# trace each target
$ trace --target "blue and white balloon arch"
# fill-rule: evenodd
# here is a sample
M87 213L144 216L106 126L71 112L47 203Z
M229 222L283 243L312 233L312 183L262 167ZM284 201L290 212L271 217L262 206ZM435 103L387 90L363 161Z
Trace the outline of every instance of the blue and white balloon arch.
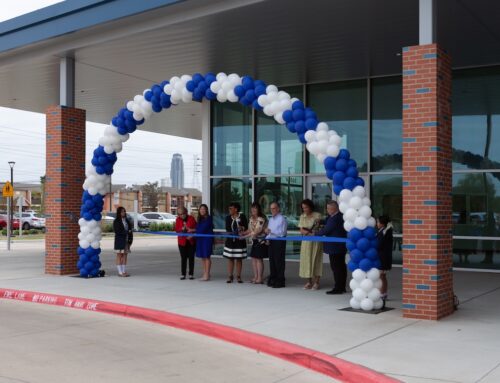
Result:
M101 235L100 221L104 203L103 199L109 189L113 167L117 160L117 153L122 152L122 146L132 132L154 114L183 102L201 101L205 98L222 102L240 103L262 111L268 116L272 116L278 123L286 126L290 132L297 134L298 138L325 167L327 177L333 181L334 192L338 197L339 207L344 219L344 226L348 234L347 247L350 253L349 267L353 277L349 284L353 292L350 302L352 308L365 310L380 309L383 305L380 292L381 283L379 271L380 263L378 258L375 220L372 216L371 203L366 194L363 179L359 177L356 163L347 149L340 148L341 137L324 122L320 122L312 109L304 106L303 102L274 86L248 76L220 73L216 75L209 73L205 75L197 73L192 76L188 75L177 76L145 90L142 95L137 95L122 108L106 128L93 155L92 164L87 171L83 189L78 252L79 256L78 267L83 278L97 276L101 265L99 258Z

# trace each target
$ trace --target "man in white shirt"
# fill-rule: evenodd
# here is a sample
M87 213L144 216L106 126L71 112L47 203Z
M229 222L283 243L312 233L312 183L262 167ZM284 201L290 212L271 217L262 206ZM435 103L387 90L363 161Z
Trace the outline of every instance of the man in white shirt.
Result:
M267 284L270 287L277 288L281 288L285 287L285 263L286 241L282 240L272 240L272 238L286 237L287 233L287 221L280 212L280 207L277 202L273 202L270 206L272 216L269 221L266 231L267 235L266 238L271 240L268 250L270 267L270 275Z

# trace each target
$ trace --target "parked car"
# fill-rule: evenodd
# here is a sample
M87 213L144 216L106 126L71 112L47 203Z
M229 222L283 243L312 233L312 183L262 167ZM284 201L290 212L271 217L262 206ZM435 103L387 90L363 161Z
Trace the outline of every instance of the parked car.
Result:
M117 213L113 212L109 212L102 216L102 221L107 224L112 224L115 219ZM143 214L138 214L138 227L141 228L145 228L149 227L150 222L141 215ZM134 213L127 213L127 217L133 224L134 220Z
M146 212L141 215L150 223L162 223L175 224L176 216L172 214L163 212Z
M0 229L8 228L7 227L8 216L5 214L0 214ZM19 225L19 219L15 218L13 219L12 228L14 230L18 230L20 226Z
M27 212L22 212L21 220L22 224L22 230L28 230L33 228L36 229L45 229L46 224L46 220L43 214L36 213L32 211ZM19 213L15 213L14 216L15 218L19 218Z

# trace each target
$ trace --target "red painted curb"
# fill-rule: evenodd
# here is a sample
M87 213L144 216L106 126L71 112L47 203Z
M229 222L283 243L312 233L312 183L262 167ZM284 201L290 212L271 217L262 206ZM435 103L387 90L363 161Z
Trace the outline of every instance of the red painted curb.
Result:
M173 313L127 305L90 299L19 290L7 289L0 288L0 299L7 299L53 305L117 315L151 322L193 332L229 342L271 355L292 363L305 367L343 382L356 383L393 383L399 381L357 364L353 363L310 349L301 346L277 339L239 329Z

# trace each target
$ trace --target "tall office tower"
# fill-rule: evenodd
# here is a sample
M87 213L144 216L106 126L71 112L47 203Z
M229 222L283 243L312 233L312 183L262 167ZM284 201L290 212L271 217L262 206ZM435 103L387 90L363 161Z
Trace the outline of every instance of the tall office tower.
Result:
M172 184L172 188L183 189L184 187L184 167L182 155L178 153L174 153L172 159L171 164L170 177Z

